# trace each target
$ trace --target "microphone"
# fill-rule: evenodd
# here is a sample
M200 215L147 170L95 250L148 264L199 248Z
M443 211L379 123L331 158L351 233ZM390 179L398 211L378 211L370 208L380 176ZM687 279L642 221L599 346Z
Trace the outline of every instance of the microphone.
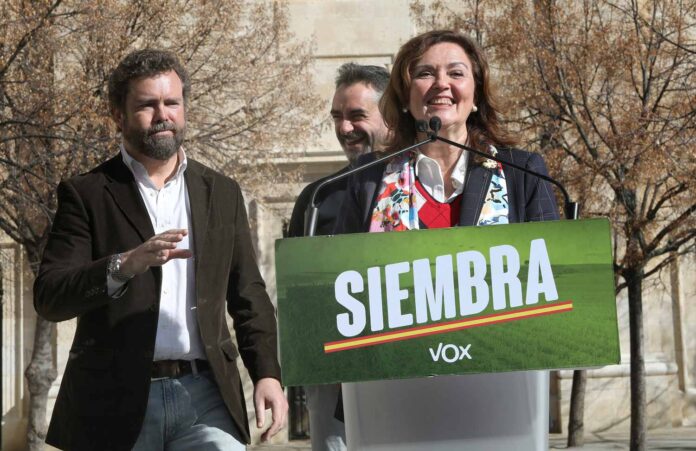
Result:
M434 116L430 119L429 123L429 127L433 132L436 135L441 128L442 124L441 120L438 116Z
M318 218L318 207L316 203L317 194L326 186L349 177L354 174L368 169L394 157L436 140L436 135L432 136L429 134L427 139L370 162L357 167L350 170L327 179L318 185L314 190L310 199L309 205L305 213L305 236L315 236L316 229L316 225ZM416 127L420 131L427 132L428 125L425 121L417 121ZM424 127L424 131L419 129ZM417 123L422 122L422 124Z
M488 154L473 148L437 135L442 125L441 119L437 116L433 116L425 127L425 121L417 121L423 124L417 124L417 130L428 133L431 142L438 140L489 159L514 168L549 182L558 187L562 193L564 198L564 213L566 219L578 219L579 213L579 207L577 203L570 200L568 193L562 184L556 180L548 176L518 165L514 163L506 161L496 156ZM429 127L430 131L422 130L418 127L424 128Z

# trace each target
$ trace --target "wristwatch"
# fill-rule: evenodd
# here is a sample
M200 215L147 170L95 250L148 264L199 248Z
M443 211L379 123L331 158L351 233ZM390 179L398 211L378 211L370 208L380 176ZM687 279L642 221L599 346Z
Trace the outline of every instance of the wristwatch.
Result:
M135 276L134 275L121 272L121 268L122 260L121 254L115 254L110 257L108 262L107 269L107 276L109 276L115 281L121 283L125 283Z

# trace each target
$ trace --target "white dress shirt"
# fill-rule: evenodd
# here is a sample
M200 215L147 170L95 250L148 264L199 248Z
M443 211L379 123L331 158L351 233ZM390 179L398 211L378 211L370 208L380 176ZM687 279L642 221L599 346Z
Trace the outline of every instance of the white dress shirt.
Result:
M419 152L417 158L415 165L415 174L421 184L432 198L441 203L450 202L463 192L467 165L468 152L462 151L456 163L451 175L450 179L455 190L449 197L445 198L445 189L442 171L437 161Z
M197 321L195 297L195 258L173 259L162 265L162 279L160 297L160 305L154 356L153 360L179 360L206 359ZM175 175L167 181L161 189L156 188L143 165L131 157L121 144L121 154L126 165L132 172L151 221L155 235L171 229L186 229L190 231L176 247L180 249L190 249L193 253L192 227L189 198L184 176L188 161L182 147L179 151L178 156L179 162ZM120 284L108 278L107 282L109 293L113 295L121 288Z

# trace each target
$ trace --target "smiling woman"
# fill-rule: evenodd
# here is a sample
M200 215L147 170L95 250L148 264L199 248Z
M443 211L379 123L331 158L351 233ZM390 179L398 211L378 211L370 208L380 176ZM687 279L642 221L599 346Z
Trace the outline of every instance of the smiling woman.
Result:
M515 145L517 140L502 128L500 115L489 77L487 58L472 39L457 32L446 30L435 30L415 37L402 46L397 55L388 87L380 103L380 108L387 124L394 133L388 150L396 151L417 141L416 120L429 118L437 114L443 121L443 135L454 140L467 141L469 145L485 152L489 151L489 145L504 147ZM451 106L457 114L448 117L448 122L436 105Z
M449 144L437 141L420 146L417 152L399 155L354 176L337 221L335 233L382 232L548 220L558 218L558 211L549 185L542 180L501 164L488 164ZM347 439L357 449L371 449L368 442L379 443L381 449L548 449L540 432L547 420L547 373L511 374L491 384L488 377L476 382L471 376L442 379L416 379L406 382L386 381L349 387L346 398L346 418L360 418L361 430ZM512 148L515 140L503 130L489 80L489 72L485 57L473 40L457 32L444 30L424 33L406 42L397 54L386 91L380 102L380 109L391 134L386 152L394 152L427 139L426 133L417 130L415 122L438 117L442 124L439 135L544 174L547 170L540 156ZM413 327L412 333L423 333L413 322L418 319L399 315L398 306L402 299L398 296L392 299L389 320L397 319L396 326ZM524 400L514 403L500 393L511 386L524 395ZM484 431L475 421L486 417L503 419ZM391 402L399 406L377 419L374 414ZM525 419L510 412L535 412L533 419ZM505 304L504 296L493 295L494 303ZM373 153L360 158L363 164L375 158ZM457 432L452 437L439 433L445 429ZM378 332L379 340L390 339L386 332ZM348 299L338 289L337 302ZM514 306L520 307L521 295L515 297ZM403 246L410 246L409 240L404 235ZM352 346L356 344L341 342L337 346ZM516 288L520 281L510 281ZM385 268L385 280L390 276Z
M559 216L551 190L546 183L504 165L481 159L441 141L420 145L417 152L402 155L357 176L352 204L345 204L335 232L380 231L396 231L464 225L482 225L554 219ZM516 163L543 174L547 172L543 160L537 155L512 148L516 140L501 127L501 120L491 86L486 58L473 40L457 32L442 30L428 32L413 38L403 45L397 54L387 88L380 102L380 109L390 132L386 153L401 149L427 139L426 133L416 130L416 122L438 117L442 123L441 136ZM373 157L367 156L361 161L365 162Z
M453 140L465 142L467 137L466 122L474 107L474 97L475 83L471 69L472 64L466 52L456 43L444 42L435 45L428 49L411 70L412 80L409 95L409 109L413 117L417 120L427 120L431 117L438 116L442 122L441 133L447 135Z

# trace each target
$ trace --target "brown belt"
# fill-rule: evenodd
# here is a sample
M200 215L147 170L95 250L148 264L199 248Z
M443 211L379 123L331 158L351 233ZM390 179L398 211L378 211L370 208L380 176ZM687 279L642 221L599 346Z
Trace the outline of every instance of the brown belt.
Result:
M153 362L151 374L151 378L155 379L160 378L179 378L189 374L193 373L193 370L191 361L185 360L161 360ZM209 369L209 365L207 360L202 360L196 359L195 362L197 371L200 372Z

